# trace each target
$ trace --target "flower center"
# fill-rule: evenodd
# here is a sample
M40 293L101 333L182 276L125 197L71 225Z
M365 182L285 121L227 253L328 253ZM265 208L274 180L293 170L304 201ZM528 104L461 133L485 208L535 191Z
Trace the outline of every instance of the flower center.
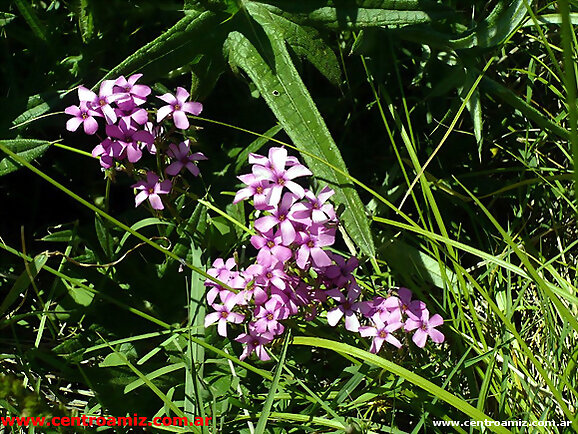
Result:
M101 99L100 98L99 103L101 107L106 105L107 103L105 99Z
M125 88L125 89L128 93L131 89L131 86L129 85L128 84Z
M154 187L149 187L147 191L148 191L149 194L153 194L154 192Z
M83 120L84 119L87 119L89 117L87 113L86 112L82 112L81 116Z
M342 305L345 311L346 310L350 310L351 308L351 304L347 299L346 301L342 303Z
M260 346L258 345L260 344L258 340L257 341L256 339L252 341L251 344L254 347Z
M427 331L427 324L422 324L422 326L420 327L423 331Z
M225 319L228 317L228 312L224 311L221 312L221 317Z
M386 338L388 334L388 332L384 330L381 330L379 333L379 337L382 338Z
M271 272L268 272L266 275L267 278L270 279L274 276L273 275Z
M269 313L266 317L269 321L273 320L274 317L272 313Z
M272 241L268 241L267 244L268 247L271 248L275 246L275 243Z
M277 181L278 185L282 186L285 185L285 180L283 178L279 178Z
M286 219L286 215L285 214L281 214L278 218L281 222L285 220Z
M310 248L313 248L315 245L313 241L311 240L307 242L307 246Z
M174 110L177 111L181 110L181 106L178 104L177 103L174 107Z
M255 190L257 194L262 194L263 192L263 187L259 186L258 185Z

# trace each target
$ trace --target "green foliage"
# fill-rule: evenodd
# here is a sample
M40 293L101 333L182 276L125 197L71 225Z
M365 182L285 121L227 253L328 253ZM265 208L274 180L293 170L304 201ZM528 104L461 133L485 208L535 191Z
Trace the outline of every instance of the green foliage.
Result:
M553 3L537 1L305 0L66 1L17 0L0 11L3 99L0 132L0 356L0 413L4 415L56 415L46 402L60 402L67 414L172 416L211 416L215 424L193 432L285 433L312 432L448 432L431 421L480 419L573 422L572 428L560 425L537 431L559 433L577 431L578 367L576 185L577 144L575 3L560 1L562 16ZM207 270L217 257L233 256L241 268L253 254L248 208L230 203L251 152L265 153L271 144L297 151L314 173L315 187L332 186L344 240L334 246L338 252L355 251L361 263L357 278L365 295L385 297L393 286L407 286L445 319L446 343L420 351L408 341L400 352L387 347L377 356L366 351L369 340L339 327L329 329L324 318L285 324L290 333L270 346L273 362L240 361L235 329L226 340L204 325ZM201 178L175 200L172 210L150 216L134 206L128 181L120 173L103 176L89 152L99 139L66 132L64 111L81 83L95 90L102 80L139 72L158 93L182 85L204 104L203 118L191 118L199 148L210 158Z

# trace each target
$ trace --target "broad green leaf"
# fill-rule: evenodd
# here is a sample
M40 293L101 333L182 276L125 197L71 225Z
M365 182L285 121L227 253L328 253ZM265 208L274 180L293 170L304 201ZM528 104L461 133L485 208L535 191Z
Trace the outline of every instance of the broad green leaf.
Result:
M492 421L493 419L469 404L464 400L409 370L377 355L344 343L321 338L300 336L294 338L292 344L309 346L323 348L354 357L372 365L380 367L408 381L451 405L474 420L483 421L485 420ZM510 431L501 426L495 426L491 425L487 427L494 432L501 433L510 433Z
M263 2L271 12L284 16L292 21L314 26L320 26L334 30L349 29L361 29L371 27L394 26L402 26L429 22L438 20L456 15L452 10L438 3L432 1L410 0L370 0L345 3L337 1L311 0L286 0L276 1Z
M15 153L21 158L27 162L30 162L39 157L49 148L50 142L42 140L30 139L14 139L10 140L0 140L0 145L4 145L10 150ZM0 160L0 176L2 176L17 170L22 166L10 157L5 157Z
M249 40L239 32L232 32L229 36L226 46L228 50L230 62L246 71L289 136L299 149L305 162L322 183L327 183L336 190L335 203L345 205L341 218L349 234L364 254L374 258L375 249L362 203L357 193L349 181L340 171L347 173L347 169L339 151L310 95L295 68L283 41L270 17L270 12L253 4L247 4L248 10L263 26L269 37L273 52L266 61Z
M198 44L205 36L209 32L214 32L219 23L214 13L209 11L200 12L196 10L191 10L188 14L168 30L155 39L138 50L115 67L103 77L103 80L114 78L123 73L128 74L132 73L157 60L164 58L175 50L187 44ZM187 63L193 59L181 59L181 66Z
M314 28L299 25L285 18L272 13L269 16L286 41L298 56L305 58L323 75L333 84L337 86L340 85L342 73L337 57L326 42L322 39L321 34Z

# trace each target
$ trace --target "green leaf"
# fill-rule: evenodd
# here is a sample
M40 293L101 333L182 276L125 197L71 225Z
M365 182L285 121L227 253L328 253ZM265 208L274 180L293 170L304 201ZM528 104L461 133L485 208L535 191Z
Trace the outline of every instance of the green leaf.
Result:
M449 8L432 1L410 0L364 0L352 2L315 0L277 0L264 3L270 11L286 17L292 21L315 26L322 26L333 30L352 29L356 30L371 27L394 26L403 26L436 21L447 17L451 17L456 14Z
M285 361L287 350L291 339L291 335L289 332L286 336L281 356L277 365L274 376L273 381L265 402L255 430L255 434L264 434L267 423L279 384Z
M41 23L36 14L30 3L26 0L13 0L19 10L22 16L25 20L31 29L34 35L43 41L43 42L48 43L48 39L46 35L46 30L45 26Z
M239 32L232 32L229 36L226 46L228 50L230 62L246 71L289 136L299 149L305 162L321 182L330 184L336 191L335 200L336 204L343 204L345 208L341 218L349 234L364 254L374 258L375 249L362 203L357 193L346 176L347 169L339 151L310 95L295 68L283 41L278 33L268 11L258 5L248 4L247 9L263 26L268 35L273 52L266 61L249 40Z
M275 125L264 133L263 134L264 137L259 137L243 150L239 154L236 158L235 167L235 173L238 173L243 165L247 164L249 154L258 152L265 144L269 142L269 138L273 138L283 128L279 125Z
M535 122L538 126L547 130L557 135L561 138L567 140L569 139L569 132L549 119L544 115L533 107L526 103L523 99L519 97L512 91L501 84L485 76L481 81L480 85L482 89L493 96L498 98L518 110L529 119Z
M298 56L305 58L323 75L333 84L337 86L341 85L342 74L338 59L334 52L330 49L328 44L323 40L320 34L315 28L302 26L271 12L270 17L277 29Z
M380 367L408 381L451 405L474 420L482 421L486 420L490 421L494 420L469 404L464 400L405 368L381 357L350 345L322 338L300 336L294 338L292 344L295 345L303 345L328 349L336 352L345 354L362 360L367 363ZM510 431L501 426L488 425L488 429L498 433L510 433Z
M29 162L41 156L50 146L50 142L44 140L28 139L14 139L10 140L0 140L0 145L4 145L10 150L26 161ZM10 157L5 157L0 160L0 176L2 176L17 170L22 166Z
M487 49L503 44L515 32L525 19L527 11L523 0L498 1L496 6L488 16L483 20L472 30L466 32L464 36L449 35L425 26L418 26L399 29L396 34L402 38L435 47L455 49L470 49L474 48Z
M111 226L109 222L104 220L99 214L95 214L95 229L99 243L107 259L108 260L112 260L114 253L114 238L111 232Z
M16 16L10 13L2 12L0 12L0 27L4 27L5 26L16 18Z
M147 380L152 380L161 376L184 368L186 363L180 362L178 363L172 364L158 369L146 375ZM126 394L136 389L145 384L146 383L140 378L126 385L124 389L124 393ZM113 353L108 356L115 355Z
M38 273L47 261L48 257L45 253L34 258L34 261L28 263L28 269L23 272L16 280L12 287L5 296L0 306L0 317L4 316L7 310L18 298L21 294L27 290L31 283L31 278L35 278Z
M199 45L199 40L205 37L206 34L213 34L219 23L214 12L208 11L201 12L193 10L179 21L171 28L149 43L139 49L133 54L128 57L104 76L102 80L114 78L123 73L129 74L138 70L156 61L162 60L164 64L167 55L171 55L176 50L186 45L192 44ZM192 58L180 59L180 66L188 63ZM95 89L99 85L95 85Z
M29 96L27 104L27 110L12 121L12 128L18 128L28 123L41 116L58 105L64 94L59 94L55 92L47 92L40 94Z

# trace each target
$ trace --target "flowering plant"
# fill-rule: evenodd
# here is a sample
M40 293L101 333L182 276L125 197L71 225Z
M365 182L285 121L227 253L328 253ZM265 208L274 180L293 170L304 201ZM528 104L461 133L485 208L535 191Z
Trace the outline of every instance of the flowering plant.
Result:
M198 161L207 160L202 152L191 153L191 140L184 134L191 127L186 114L199 115L203 108L201 103L188 101L190 95L183 87L177 87L176 96L169 93L156 97L168 104L156 110L156 117L151 115L152 110L144 108L151 91L149 86L137 83L143 74L135 74L126 79L123 75L114 80L105 80L101 83L98 95L83 86L78 87L79 106L67 106L65 113L74 116L67 121L66 128L70 131L76 131L82 124L85 134L96 135L99 129L98 119L104 119L106 136L92 151L93 157L98 158L103 169L111 169L127 172L138 180L131 186L138 191L135 198L135 207L148 200L153 210L164 210L164 205L161 196L170 194L174 187L175 178L186 168L193 176L199 176ZM143 151L157 159L147 166L143 160L144 156ZM169 120L174 121L174 126L170 125Z
M251 243L258 251L255 262L244 269L238 269L234 259L217 258L208 272L211 276L228 285L232 291L208 279L204 284L211 289L207 292L207 301L214 311L206 316L205 325L217 324L218 335L228 336L227 324L244 324L246 330L234 339L245 345L241 360L254 352L262 361L271 359L264 347L285 331L283 322L293 317L310 320L326 312L327 324L335 327L344 317L345 328L364 337L373 337L370 351L377 354L385 341L398 348L402 347L401 334L414 331L412 341L420 348L424 348L428 335L434 343L444 342L444 335L435 328L443 324L443 319L438 314L431 316L423 301L413 300L411 290L399 288L396 295L366 299L355 274L359 264L355 257L346 258L328 249L335 243L338 220L334 207L329 201L334 192L326 186L317 194L294 181L313 174L297 158L289 156L285 148L272 147L267 157L255 154L248 156L253 172L238 177L246 186L237 192L234 203L251 198L258 217L253 221L256 234L251 237Z

